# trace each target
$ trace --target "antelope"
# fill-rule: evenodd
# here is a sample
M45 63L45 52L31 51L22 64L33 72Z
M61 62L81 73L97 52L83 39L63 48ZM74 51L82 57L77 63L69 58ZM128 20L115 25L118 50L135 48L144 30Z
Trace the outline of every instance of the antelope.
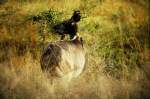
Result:
M84 68L85 62L85 49L83 45L83 41L81 37L76 37L75 39L67 41L68 40L53 42L49 43L47 47L44 50L41 56L41 60L40 61L41 65L41 69L44 71L48 71L48 72L52 78L65 78L69 81L73 78L78 77L80 75Z

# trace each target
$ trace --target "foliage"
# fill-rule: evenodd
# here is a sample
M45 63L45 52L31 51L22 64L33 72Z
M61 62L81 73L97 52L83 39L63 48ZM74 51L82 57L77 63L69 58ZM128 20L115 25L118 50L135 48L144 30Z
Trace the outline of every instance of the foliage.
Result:
M149 0L44 0L46 1L38 0L2 0L2 4L0 0L0 82L0 97L8 98L14 95L13 99L25 98L49 99L50 91L52 88L49 81L46 77L47 73L43 74L40 69L40 64L39 64L41 52L43 45L47 45L48 42L57 41L57 35L53 35L52 26L65 19L70 18L74 9L79 9L82 14L82 18L78 25L80 35L83 38L87 53L87 57L85 70L77 80L74 80L71 87L68 91L56 91L56 99L61 97L62 99L67 97L71 98L80 99L79 97L87 99L89 98L93 99L97 98L108 99L120 99L124 98L129 99L139 98L148 99L150 86L149 87L150 70L149 65L150 55L149 14ZM56 87L56 89L61 90L60 89Z
M43 11L36 15L31 15L29 16L29 20L32 20L34 22L32 23L37 23L39 27L39 29L38 30L40 35L43 39L44 41L45 37L45 33L48 32L48 33L53 32L52 28L54 24L58 23L59 21L60 23L61 17L60 19L61 13L60 12L50 9L49 10Z
M51 9L49 9L49 10L41 12L37 15L34 16L34 15L31 17L34 22L44 22L42 21L46 22L45 21L50 24L54 24L59 21L60 21L60 16L59 15L61 14L56 11Z

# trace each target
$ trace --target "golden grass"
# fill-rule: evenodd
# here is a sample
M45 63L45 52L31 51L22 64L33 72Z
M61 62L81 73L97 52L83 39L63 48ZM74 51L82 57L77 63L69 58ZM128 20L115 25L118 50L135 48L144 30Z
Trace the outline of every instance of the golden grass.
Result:
M144 75L143 75L141 70L137 69L133 76L134 77L130 80L122 79L118 80L106 75L102 72L103 70L99 64L99 68L98 72L100 73L95 73L97 72L90 67L96 63L91 63L90 65L86 65L89 67L81 74L81 76L75 79L70 83L69 84L67 88L65 88L63 82L58 80L53 83L55 84L52 84L50 78L47 78L47 73L44 73L41 71L39 62L33 59L32 58L30 54L29 53L24 56L25 57L18 58L12 58L10 64L6 63L0 64L0 78L3 82L0 82L1 91L4 91L2 92L8 96L4 96L4 99L6 98L11 99L50 99L48 98L57 99L71 99L69 98L76 99L106 99L120 99L124 98L125 99L129 99L132 97L134 99L138 97L143 97L138 93L140 92L149 93L142 86L149 87L148 83L150 82L146 81L147 80L142 81L141 79L143 79ZM24 60L20 59L24 58ZM19 63L22 62L21 64Z
M135 3L131 3L130 0L127 1L123 0L101 0L104 2L101 3L97 0L93 1L93 0L49 0L41 1L43 0L33 0L32 2L29 0L25 0L25 2L18 2L18 0L8 0L8 2L3 5L0 5L0 14L2 14L0 17L0 85L0 98L5 99L148 99L150 91L150 74L149 61L150 57L148 45L148 34L144 24L147 28L149 18L149 14L147 9ZM72 10L79 9L84 12L87 16L87 18L81 20L79 24L79 31L85 42L87 49L87 58L85 70L78 78L72 80L70 84L66 85L69 87L63 87L67 83L62 83L62 81L56 80L54 84L51 84L51 80L47 77L48 73L43 73L41 70L39 61L40 53L42 47L40 38L38 32L39 27L38 24L34 24L30 21L26 21L26 17L29 15L35 15L41 12L49 9L50 8L63 13L63 18L68 19L72 13ZM105 60L107 56L104 52L110 52L111 55L115 53L114 49L109 50L112 46L116 48L123 43L122 37L126 38L126 42L134 49L138 50L138 53L131 52L131 57L133 54L133 58L137 59L131 67L135 70L130 70L128 66L124 62L119 66L124 66L122 71L116 71L115 73L119 75L122 73L123 77L118 79L113 77L113 75L108 75L110 74L103 69L108 65L106 60ZM46 42L58 40L56 35L47 35ZM119 58L118 65L121 59L125 62L131 62L132 60L125 57L121 55L117 57ZM120 26L121 27L126 26L130 33L128 38L128 30L127 32L120 28L118 32L114 30ZM138 31L139 27L144 26L143 31ZM137 66L137 61L143 65ZM103 47L107 48L103 50L98 50ZM111 57L109 61L114 61ZM104 53L103 57L99 56ZM121 53L118 52L117 55ZM120 13L122 13L120 17Z

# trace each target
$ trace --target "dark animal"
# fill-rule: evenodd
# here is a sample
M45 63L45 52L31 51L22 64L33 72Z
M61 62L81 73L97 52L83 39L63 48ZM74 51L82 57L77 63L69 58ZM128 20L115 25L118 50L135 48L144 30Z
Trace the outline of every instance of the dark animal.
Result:
M61 41L50 43L44 50L41 57L40 64L41 62L41 67L43 71L48 71L51 77L54 78L64 78L68 80L70 80L75 77L76 77L83 71L85 62L85 50L83 46L83 42L82 42L81 38L77 37L76 39L68 41Z
M77 22L79 22L81 17L80 12L81 11L74 11L73 16L72 15L71 19L61 22L63 23L58 24L53 27L54 31L60 35L61 35L61 40L63 40L64 39L66 34L69 34L71 40L72 39L77 35L78 26L77 28Z

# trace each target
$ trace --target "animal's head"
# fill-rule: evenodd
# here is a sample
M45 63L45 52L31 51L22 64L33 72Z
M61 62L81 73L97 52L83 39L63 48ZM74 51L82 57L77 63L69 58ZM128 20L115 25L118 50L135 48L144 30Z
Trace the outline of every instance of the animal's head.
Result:
M78 35L80 34L78 34L75 36L74 37L71 41L75 43L75 44L79 44L80 45L81 44L83 48L83 42L84 44L83 38Z
M72 18L75 22L79 22L81 18L80 12L81 11L78 10L74 11Z

